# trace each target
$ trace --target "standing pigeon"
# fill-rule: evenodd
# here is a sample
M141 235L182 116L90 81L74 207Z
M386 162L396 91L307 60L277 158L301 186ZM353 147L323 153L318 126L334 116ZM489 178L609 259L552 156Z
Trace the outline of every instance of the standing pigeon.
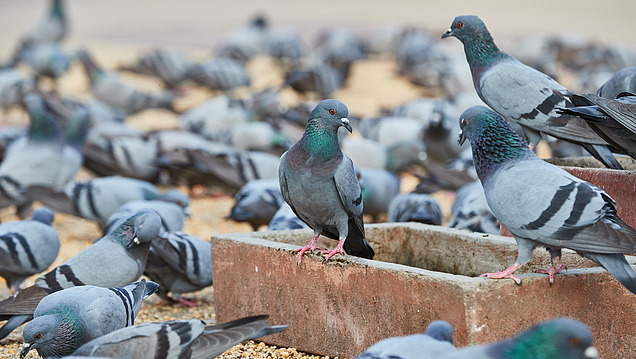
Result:
M8 222L0 224L0 269L0 274L6 281L10 292L16 292L23 280L32 275L43 271L49 267L57 257L60 247L60 241L56 230L51 226L54 214L48 207L40 207L33 212L33 216L31 220Z
M387 222L393 223L396 222L416 222L434 225L442 225L442 212L438 202L431 195L422 193L409 193L407 194L400 194L394 197L389 206L387 216L388 214Z
M63 0L50 0L50 9L46 17L39 22L35 27L30 30L26 37L25 41L40 42L59 42L63 40L67 33L68 29Z
M363 353L355 358L358 359L436 359L441 357L456 350L453 344L453 328L448 322L441 320L431 321L427 327L425 334L416 334L405 336L387 338L378 342L366 349Z
M36 85L33 78L27 78L22 75L21 72L13 68L0 68L0 107L7 109L11 108L11 107L22 103L22 98L29 92L35 89Z
M45 357L70 355L83 344L91 340L125 327L132 326L141 306L142 300L155 292L159 286L155 283L142 279L123 288L105 288L91 285L72 287L50 294L41 300L33 314L34 319L25 326L23 331L24 343L20 356L22 358L31 350L35 349L41 357Z
M176 197L173 201L165 199L161 200L134 200L126 203L117 209L117 211L110 216L103 227L104 233L110 233L115 230L131 216L138 212L150 210L157 214L161 220L161 224L160 233L182 230L185 222L185 218L189 215L189 207L184 207L178 199L187 197L176 190L169 193Z
M129 218L116 229L70 259L36 280L35 285L21 290L14 295L0 302L0 320L8 320L0 330L0 339L4 338L14 329L25 322L31 319L35 308L42 298L49 294L69 287L87 285L94 285L102 287L122 287L136 280L142 275L146 262L151 241L159 234L161 223L159 216L154 211L146 210L137 213Z
M462 187L456 191L455 198L451 210L451 217L447 227L469 230L475 232L494 234L500 234L500 224L493 214L488 205L482 185L479 181L474 181Z
M497 219L511 232L518 244L518 254L516 262L503 272L481 274L490 278L509 278L521 283L512 273L531 259L532 250L538 246L546 246L550 252L552 263L551 268L539 271L550 275L550 283L565 266L558 267L562 248L568 248L595 262L604 268L631 292L636 294L636 273L630 266L622 253L636 253L636 231L618 217L614 200L601 189L570 174L564 170L540 159L528 148L526 143L501 116L486 107L474 106L465 111L460 118L460 144L468 139L471 144L476 171L482 183L489 206Z
M194 63L186 54L176 49L165 47L161 47L151 51L140 58L136 64L132 65L123 65L118 68L121 71L128 71L136 73L160 77L170 89L179 85L186 80L186 72Z
M587 326L577 320L566 318L559 318L538 324L512 338L489 344L463 348L444 356L439 356L440 359L532 359L540 358L545 359L563 359L567 358L586 359L596 359L598 354L597 349L592 345L593 339L592 333Z
M284 201L280 189L279 181L274 178L269 179L259 179L253 180L244 185L235 196L236 203L232 208L230 214L225 218L240 222L246 222L250 224L255 231L261 226L269 223L276 212Z
M607 147L607 143L594 132L582 119L568 115L561 115L556 112L557 108L571 105L567 89L548 76L520 62L515 58L500 51L482 20L475 16L460 16L455 18L449 30L443 34L442 39L453 35L463 43L466 56L471 71L476 92L483 101L508 121L517 123L523 127L525 133L530 139L531 146L540 140L540 134L546 134L581 145L596 158L610 168L622 169Z
M73 356L97 356L115 358L126 358L149 359L155 358L176 359L187 359L191 358L212 359L241 342L277 333L286 329L287 325L270 326L267 314L258 316L246 317L215 325L206 325L205 321L197 320L170 321L151 323L146 323L122 329L93 340L85 344L74 352Z
M176 306L195 306L199 304L196 300L181 297L182 293L197 291L213 284L211 246L210 241L205 241L197 237L180 232L168 232L152 241L151 248L144 274L160 285L158 296L171 302ZM168 296L168 292L172 293L172 297Z
M338 129L343 126L351 133L352 129L347 117L349 111L344 104L336 100L328 99L319 103L311 113L306 129L301 139L289 150L282 155L279 168L279 180L283 197L297 215L313 229L314 233L309 245L294 251L299 253L297 262L299 266L303 253L318 249L316 241L320 234L340 241L334 250L325 250L321 253L326 255L324 262L337 253L343 254L343 249L348 254L373 259L374 251L365 239L362 214L363 210L361 189L355 173L351 159L340 150L337 134Z

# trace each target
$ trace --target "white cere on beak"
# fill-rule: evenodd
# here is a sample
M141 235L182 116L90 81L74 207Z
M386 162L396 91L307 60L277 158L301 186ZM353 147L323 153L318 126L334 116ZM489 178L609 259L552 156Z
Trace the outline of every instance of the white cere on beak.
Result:
M445 32L450 33L452 32L452 28L450 26L449 29Z
M136 245L139 245L140 243L139 239L137 238L139 237L135 237L134 236L133 241Z
M596 348L592 346L589 347L585 349L584 354L586 358L595 359L598 357L598 352Z
M342 117L341 122L346 125L350 124L350 120L349 122L348 118L343 118Z

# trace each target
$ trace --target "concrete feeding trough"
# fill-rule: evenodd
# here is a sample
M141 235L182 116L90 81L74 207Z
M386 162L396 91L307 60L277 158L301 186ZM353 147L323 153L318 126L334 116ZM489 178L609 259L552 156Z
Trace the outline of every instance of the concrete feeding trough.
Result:
M554 285L549 286L547 275L532 273L535 269L550 266L547 251L537 249L530 264L518 271L524 285L518 286L511 280L494 280L477 277L481 273L503 270L515 261L517 251L514 239L414 223L366 225L367 238L376 251L375 261L349 256L337 256L323 264L319 255L306 255L300 266L296 266L296 255L289 252L309 242L312 232L308 230L213 235L212 240L215 306L217 321L224 321L251 314L268 313L275 324L291 324L285 332L264 339L269 343L293 347L310 353L351 358L375 342L386 337L423 332L430 320L441 319L449 321L455 329L455 343L459 346L489 342L510 336L538 322L559 316L575 317L585 323L594 331L596 345L602 358L628 358L636 353L636 297L623 287L605 271L570 251L566 251L563 258L569 269L556 277ZM323 240L322 245L333 249L335 241Z

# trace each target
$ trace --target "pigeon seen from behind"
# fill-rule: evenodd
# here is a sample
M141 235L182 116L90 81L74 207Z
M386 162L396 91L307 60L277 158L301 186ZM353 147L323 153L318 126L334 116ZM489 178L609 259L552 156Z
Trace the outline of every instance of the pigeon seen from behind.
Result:
M301 139L289 150L282 155L279 168L279 180L283 197L297 215L313 229L314 233L309 245L295 251L299 253L297 263L299 264L305 252L319 249L316 242L320 234L339 240L336 249L322 251L326 256L324 261L339 253L373 259L374 251L365 239L362 214L363 210L361 189L351 159L340 150L337 134L339 127L345 127L350 133L352 129L348 119L348 109L342 102L330 99L319 103L311 113L306 129Z
M622 253L636 253L636 231L619 218L614 200L601 189L568 173L564 170L541 159L529 149L526 143L501 116L486 107L474 106L465 111L460 117L460 143L467 139L471 144L476 171L481 182L490 208L495 216L513 235L518 245L518 256L514 264L502 272L481 274L490 278L509 278L521 283L512 273L530 260L533 249L538 246L545 246L550 253L552 264L551 268L539 271L550 275L550 283L554 281L554 274L559 273L565 266L559 266L562 248L570 249L602 266L632 293L636 294L636 274Z

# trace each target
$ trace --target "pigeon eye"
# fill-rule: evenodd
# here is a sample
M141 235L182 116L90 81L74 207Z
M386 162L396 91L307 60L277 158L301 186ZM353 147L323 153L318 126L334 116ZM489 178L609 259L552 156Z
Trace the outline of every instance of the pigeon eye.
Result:
M39 333L34 336L34 337L36 340L41 338L41 333L40 335Z
M335 110L334 109L330 109L329 112L332 116L333 115L335 114Z
M460 121L462 121L462 125L465 126L467 125L467 121L465 118Z
M456 25L456 29L457 28L459 29L463 27L463 23L462 22L458 22Z
M570 341L573 345L578 346L582 343L581 342L580 338L579 338L575 336L571 338Z

